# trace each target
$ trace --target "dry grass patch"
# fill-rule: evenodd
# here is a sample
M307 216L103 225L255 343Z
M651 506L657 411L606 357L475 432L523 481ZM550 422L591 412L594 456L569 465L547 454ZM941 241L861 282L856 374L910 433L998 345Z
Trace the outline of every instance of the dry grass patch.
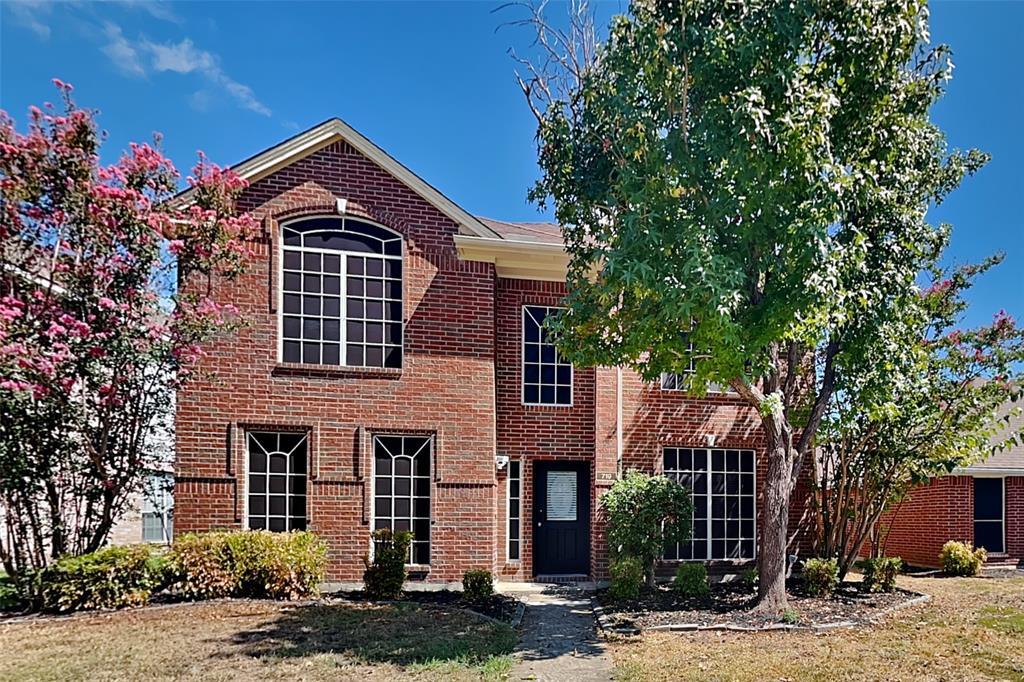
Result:
M804 632L744 634L728 633L651 633L635 639L616 642L612 645L617 680L871 680L926 682L932 680L1024 680L1024 578L993 579L975 578L914 578L902 576L897 583L900 587L933 595L931 602L893 615L876 626L817 634Z
M414 675L418 679L474 679L503 677L510 670L515 634L511 628L456 609L405 604L379 605L339 603L299 605L262 601L228 600L151 608L0 625L0 680L56 680L187 679L216 680L289 679L320 680L352 679L387 680Z

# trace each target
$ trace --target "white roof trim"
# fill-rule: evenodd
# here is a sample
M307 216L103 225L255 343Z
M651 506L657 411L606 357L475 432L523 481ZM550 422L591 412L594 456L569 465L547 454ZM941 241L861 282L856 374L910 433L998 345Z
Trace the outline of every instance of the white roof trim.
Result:
M990 476L994 477L1011 476L1024 476L1024 468L1016 467L966 467L964 468L957 468L951 473L954 475L959 475L977 477L981 477Z
M494 263L497 276L518 279L528 279L550 281L565 281L569 262L569 256L561 245L546 243L529 242L461 235L455 235L455 243L461 260Z
M460 226L465 233L479 237L498 238L497 234L478 219L461 208L383 150L340 119L335 118L324 122L232 167L236 173L250 182L254 182L297 160L316 152L334 142L343 140L401 182ZM191 192L186 190L178 198L186 200Z

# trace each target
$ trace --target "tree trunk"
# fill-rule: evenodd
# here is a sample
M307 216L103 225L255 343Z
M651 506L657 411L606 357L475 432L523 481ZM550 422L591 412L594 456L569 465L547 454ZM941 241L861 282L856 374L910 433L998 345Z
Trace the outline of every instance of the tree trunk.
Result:
M766 613L779 614L787 607L786 585L789 505L792 487L790 478L792 466L791 457L782 434L769 434L775 442L769 442L767 475L763 485L763 526L760 536L760 551L758 559L758 610Z

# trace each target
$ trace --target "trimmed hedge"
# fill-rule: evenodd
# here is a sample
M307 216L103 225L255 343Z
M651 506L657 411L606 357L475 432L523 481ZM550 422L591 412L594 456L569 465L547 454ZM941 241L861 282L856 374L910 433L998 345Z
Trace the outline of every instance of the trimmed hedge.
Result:
M609 567L611 582L609 589L609 594L613 600L624 600L635 599L639 597L646 580L644 563L638 558L631 556L624 556L612 561Z
M710 588L706 566L702 563L684 563L678 566L673 583L673 590L685 597L702 597L710 593Z
M409 559L409 550L413 535L410 531L394 531L385 528L375 531L372 535L374 554L372 562L364 556L365 571L363 576L365 593L376 599L391 600L400 598L407 575L406 564Z
M35 607L44 611L63 613L84 609L117 608L142 605L148 602L151 593L162 586L165 573L165 561L160 553L148 545L132 545L105 548L89 554L63 557L50 566L36 573L32 579Z
M465 572L462 579L463 587L463 595L466 600L473 603L481 603L486 601L494 595L493 577L490 571L485 569L473 569Z
M317 594L326 568L326 544L309 531L278 533L262 531L218 531L200 534L189 534L177 539L169 553L170 587L187 598L204 599L223 597L247 597L281 599L298 599Z
M804 587L808 594L819 597L827 597L832 594L838 582L838 563L836 559L811 558L804 563L802 572Z
M902 568L902 559L898 557L879 557L881 558L866 559L859 563L863 573L863 586L871 592L892 592L895 588L896 579Z

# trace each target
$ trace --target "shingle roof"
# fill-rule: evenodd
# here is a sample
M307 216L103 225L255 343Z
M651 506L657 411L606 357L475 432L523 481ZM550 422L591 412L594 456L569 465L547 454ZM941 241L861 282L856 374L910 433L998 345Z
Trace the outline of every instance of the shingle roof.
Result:
M554 223L536 222L510 222L476 216L478 220L495 232L504 240L526 242L552 244L563 244L560 226Z
M1024 446L1017 444L992 455L983 461L967 467L967 471L1006 470L1019 470L1024 472ZM1004 439L1007 434L1024 430L1024 415L1016 415L1010 419L1007 430L1001 435ZM1006 415L1015 405L1007 402L999 411L999 415Z

